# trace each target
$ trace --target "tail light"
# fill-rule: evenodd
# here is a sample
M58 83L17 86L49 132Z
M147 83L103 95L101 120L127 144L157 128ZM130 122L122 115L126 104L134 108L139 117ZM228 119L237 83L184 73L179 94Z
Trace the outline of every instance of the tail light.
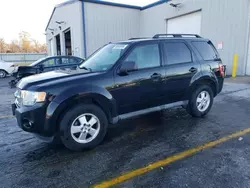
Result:
M223 65L219 65L219 68L220 76L224 77L225 75L225 66Z

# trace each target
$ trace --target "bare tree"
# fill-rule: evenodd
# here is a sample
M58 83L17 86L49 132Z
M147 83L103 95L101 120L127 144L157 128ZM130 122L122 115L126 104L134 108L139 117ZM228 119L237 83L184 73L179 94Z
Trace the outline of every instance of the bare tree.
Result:
M12 40L10 44L8 44L8 48L7 53L17 53L22 51L20 45L19 46L19 41L17 40Z
M11 43L7 44L3 38L0 38L0 53L16 53L20 52L27 53L46 53L47 51L47 49L46 44L41 44L38 40L32 39L31 38L30 34L27 32L23 31L19 33L19 40L12 40Z
M6 52L6 48L7 46L4 39L2 38L0 38L0 53L5 53Z
M31 48L30 35L28 32L23 31L19 33L19 35L20 45L23 52L28 53L26 52L31 52Z
M40 42L34 39L32 39L32 45L33 43L32 47L32 51L38 53L40 52L40 49L39 49L41 45L42 44L38 43Z
M46 44L42 44L38 41L34 39L32 39L32 52L41 53L45 53L47 50Z
M42 44L39 49L39 52L42 53L47 53L47 48L46 44Z

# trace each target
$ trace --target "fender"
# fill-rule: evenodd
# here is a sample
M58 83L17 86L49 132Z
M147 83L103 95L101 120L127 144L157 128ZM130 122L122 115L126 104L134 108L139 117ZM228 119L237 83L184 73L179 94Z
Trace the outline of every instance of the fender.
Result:
M216 96L219 92L219 87L218 80L214 72L210 71L203 71L193 77L190 83L190 86L188 92L188 97L189 95L193 89L193 88L197 86L197 84L203 84L208 83L214 88L212 88L214 92L214 96Z
M103 109L107 116L109 121L111 122L112 117L113 117L117 116L116 105L116 103L114 99L110 93L104 88L94 85L89 85L83 84L85 85L77 85L67 89L62 92L58 95L53 97L55 98L49 103L46 113L47 120L51 121L50 122L49 125L57 125L57 122L61 115L66 111L73 105L76 105L82 102L93 102L95 103ZM91 100L93 101L88 101Z

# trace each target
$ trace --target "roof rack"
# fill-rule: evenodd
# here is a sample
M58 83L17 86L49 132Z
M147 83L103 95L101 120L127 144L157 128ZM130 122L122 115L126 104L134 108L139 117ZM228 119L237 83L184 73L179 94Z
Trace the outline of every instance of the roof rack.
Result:
M132 40L145 39L149 39L145 37L139 37L137 38L131 38L127 40Z
M152 37L154 38L163 38L172 37L176 38L189 37L202 38L202 37L196 34L156 34L156 35Z

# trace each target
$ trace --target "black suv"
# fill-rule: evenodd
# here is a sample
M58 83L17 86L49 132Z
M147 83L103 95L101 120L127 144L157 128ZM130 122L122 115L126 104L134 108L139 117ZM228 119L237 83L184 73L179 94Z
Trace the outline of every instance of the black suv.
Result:
M177 106L183 106L193 117L201 117L207 114L210 110L212 106L214 97L221 92L223 86L225 70L218 53L212 43L208 40L196 35L173 34L173 35L159 34L149 39L134 39L126 41L108 44L98 50L85 61L77 70L48 72L22 79L17 86L18 89L15 94L15 104L12 104L13 113L15 114L19 126L25 131L34 133L45 138L59 138L68 149L75 150L81 150L85 148L91 148L99 144L103 139L110 124L114 124L123 119L156 111Z

